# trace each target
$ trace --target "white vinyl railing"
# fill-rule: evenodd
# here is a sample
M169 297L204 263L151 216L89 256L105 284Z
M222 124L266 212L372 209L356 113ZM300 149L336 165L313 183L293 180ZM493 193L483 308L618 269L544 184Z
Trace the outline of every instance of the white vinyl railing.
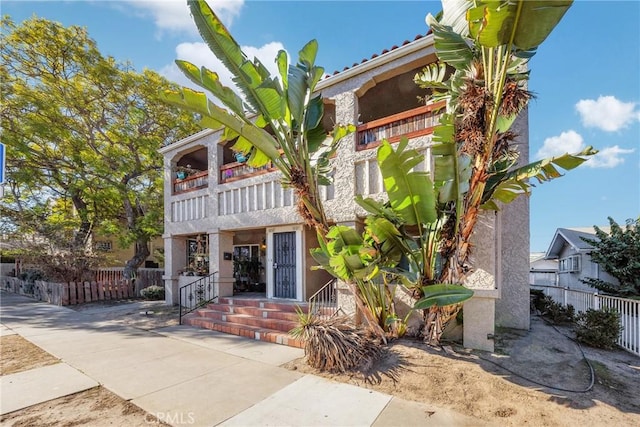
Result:
M618 345L630 352L640 356L640 300L635 300L609 296L588 292L553 286L531 285L531 289L537 289L541 290L555 301L565 306L571 305L575 308L576 312L584 312L590 309L612 308L620 314L620 321L622 328L622 332L618 340Z

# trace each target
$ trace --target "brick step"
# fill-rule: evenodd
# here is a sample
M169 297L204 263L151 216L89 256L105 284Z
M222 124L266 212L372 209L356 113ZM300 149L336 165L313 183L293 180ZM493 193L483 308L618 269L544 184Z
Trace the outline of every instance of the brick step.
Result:
M308 312L309 308L308 303L297 302L293 301L291 302L267 300L265 299L237 298L229 297L220 297L218 303L219 304L238 306L243 306L272 309L287 312L295 313L297 306L305 312Z
M183 323L189 325L208 329L216 331L245 337L257 340L300 348L304 348L304 342L293 338L285 332L271 329L241 324L204 317L193 313L183 317Z
M233 298L229 297L221 297L218 302L209 304L213 309L237 312L240 307L247 308L256 308L266 310L297 314L297 308L300 308L304 313L308 313L310 308L309 303L303 302L284 302L262 299ZM325 315L330 315L334 314L335 310L329 306L323 309Z
M285 320L273 318L255 316L250 314L236 313L207 309L197 310L197 314L202 317L213 319L236 324L247 325L267 329L281 331L286 333L298 325L297 321L291 320ZM296 313L287 313L291 315Z
M256 317L274 319L285 320L297 322L298 318L298 314L287 311L282 311L275 309L268 309L250 306L242 306L212 303L207 305L208 309L226 313L239 314L244 314Z

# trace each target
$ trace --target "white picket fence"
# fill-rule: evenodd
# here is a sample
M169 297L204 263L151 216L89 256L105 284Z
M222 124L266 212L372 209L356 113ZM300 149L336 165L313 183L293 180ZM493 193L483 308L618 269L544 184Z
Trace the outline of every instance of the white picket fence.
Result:
M618 345L630 352L640 356L640 300L635 300L609 296L588 292L553 286L531 285L531 289L536 289L541 290L555 301L565 306L570 305L574 307L576 312L584 312L590 309L595 309L610 308L616 310L620 315L620 322L623 329L618 341Z

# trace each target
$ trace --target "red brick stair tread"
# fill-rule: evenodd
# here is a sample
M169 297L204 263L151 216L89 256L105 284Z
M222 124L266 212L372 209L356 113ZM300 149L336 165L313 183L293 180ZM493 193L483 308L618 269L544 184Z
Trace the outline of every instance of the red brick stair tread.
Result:
M294 347L303 348L303 342L292 337L286 332L278 330L226 321L205 317L194 313L183 317L183 323L194 326L202 327L220 332L236 335L258 340L287 345Z
M254 316L247 314L223 312L215 310L203 309L198 311L198 315L207 318L250 326L254 326L287 332L297 326L297 322L296 321Z

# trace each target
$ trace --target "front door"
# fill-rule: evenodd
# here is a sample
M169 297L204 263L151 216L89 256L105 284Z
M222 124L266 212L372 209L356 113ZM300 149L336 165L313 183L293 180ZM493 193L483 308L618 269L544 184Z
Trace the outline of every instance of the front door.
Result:
M296 299L296 290L297 286L296 281L296 249L295 245L296 241L296 231L290 232L281 232L273 234L273 266L274 288L274 297L279 298Z

